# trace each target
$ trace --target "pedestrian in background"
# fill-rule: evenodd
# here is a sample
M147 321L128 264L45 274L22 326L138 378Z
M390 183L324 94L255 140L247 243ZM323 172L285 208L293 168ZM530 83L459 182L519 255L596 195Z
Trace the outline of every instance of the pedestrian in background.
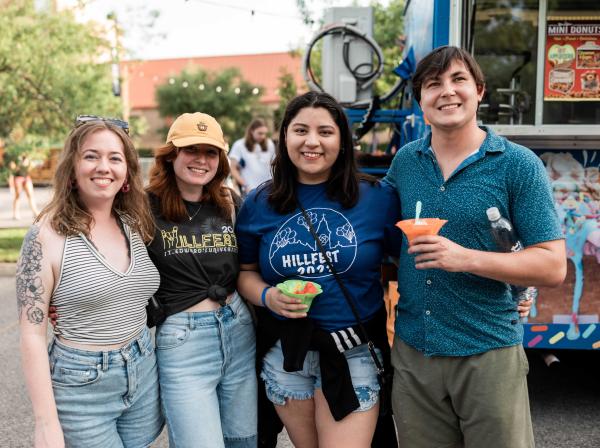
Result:
M9 171L9 182L10 189L13 194L13 202L12 206L13 214L13 219L20 220L21 218L19 207L19 200L23 191L27 197L28 204L35 219L39 213L35 200L34 187L30 174L31 162L27 154L23 153L18 156L15 160L10 161L8 165Z
M244 196L250 191L271 178L271 164L275 151L274 143L268 137L268 128L264 120L256 118L250 123L246 130L244 138L237 140L232 146L229 156L231 163L231 172L232 176L237 183L241 192Z

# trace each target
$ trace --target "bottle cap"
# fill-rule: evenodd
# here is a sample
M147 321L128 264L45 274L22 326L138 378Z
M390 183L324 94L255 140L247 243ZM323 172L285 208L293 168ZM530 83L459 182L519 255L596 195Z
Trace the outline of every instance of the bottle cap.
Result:
M486 210L486 213L489 221L495 221L501 218L500 212L499 211L497 207L491 207Z

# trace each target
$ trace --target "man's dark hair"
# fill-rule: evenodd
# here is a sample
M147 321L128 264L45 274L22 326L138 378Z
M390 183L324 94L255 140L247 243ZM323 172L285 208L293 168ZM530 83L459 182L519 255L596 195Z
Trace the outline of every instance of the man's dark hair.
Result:
M458 61L463 63L473 77L476 85L480 89L485 86L485 77L479 65L470 53L464 49L452 46L442 46L435 49L424 57L417 65L415 72L412 78L413 90L414 97L420 104L421 98L421 88L424 82L429 79L435 78L447 70L453 61Z
M297 208L296 194L297 174L297 169L289 158L286 142L286 133L291 122L300 111L305 108L321 108L326 109L340 130L340 152L332 167L330 176L327 182L326 191L328 197L338 202L345 208L353 207L357 203L359 196L359 183L361 179L375 180L369 176L360 174L356 163L350 126L343 109L333 97L326 93L310 91L291 100L286 109L280 126L278 143L275 156L272 165L273 178L271 182L262 185L269 190L268 202L279 213L288 213Z

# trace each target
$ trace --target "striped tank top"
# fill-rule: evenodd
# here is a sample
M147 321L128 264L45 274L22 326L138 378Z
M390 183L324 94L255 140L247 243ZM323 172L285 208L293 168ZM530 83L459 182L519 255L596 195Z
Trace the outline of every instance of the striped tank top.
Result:
M69 341L95 345L109 345L127 342L140 333L146 325L146 306L150 298L158 289L160 282L159 273L149 257L146 247L138 234L123 223L124 228L129 244L131 260L127 272L121 272L113 268L84 235L70 236L66 238L58 282L51 299L51 305L56 306L59 317L53 333Z

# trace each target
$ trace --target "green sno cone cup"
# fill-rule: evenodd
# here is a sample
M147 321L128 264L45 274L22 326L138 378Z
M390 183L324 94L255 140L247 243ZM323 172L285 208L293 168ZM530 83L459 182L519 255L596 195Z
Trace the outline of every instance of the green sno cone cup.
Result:
M317 283L310 281L291 279L293 280L287 280L276 285L277 288L286 295L292 297L300 299L303 304L308 307L304 310L295 310L298 312L308 312L313 300L318 294L322 293L322 287Z

